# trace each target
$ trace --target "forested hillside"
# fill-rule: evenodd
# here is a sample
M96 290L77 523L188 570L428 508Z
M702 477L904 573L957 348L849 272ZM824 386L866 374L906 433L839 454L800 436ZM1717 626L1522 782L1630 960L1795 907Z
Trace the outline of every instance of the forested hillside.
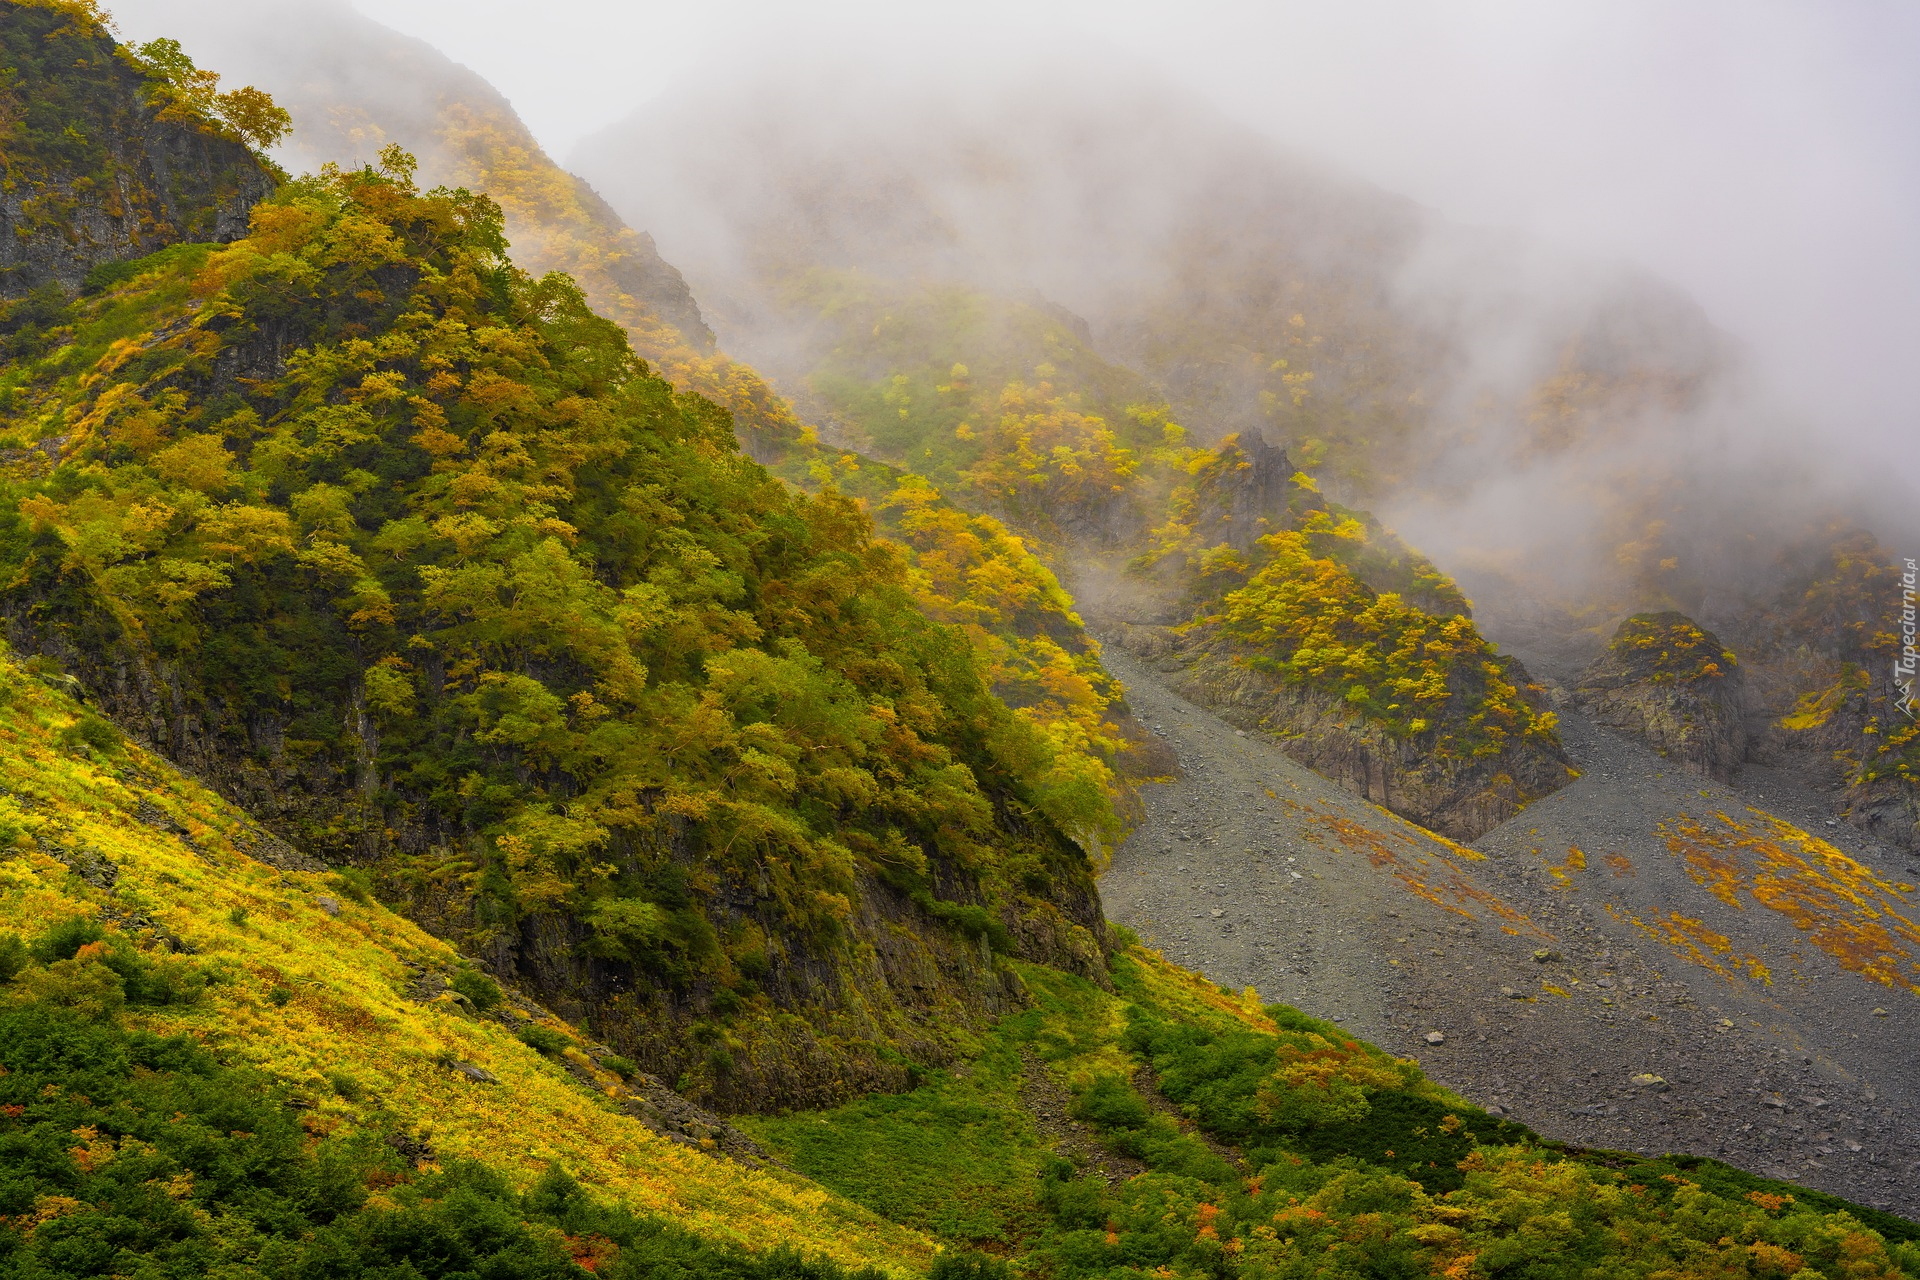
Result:
M62 661L133 731L206 775L315 855L374 867L417 912L662 1071L716 1097L822 1098L905 1078L909 1066L949 1057L952 1031L1007 1007L994 949L1097 973L1105 944L1082 846L1108 822L1107 797L1038 729L990 695L964 634L926 619L914 604L908 566L846 498L801 498L739 454L724 413L652 377L564 277L533 280L507 264L499 212L484 196L418 193L397 150L386 168L290 183L254 213L254 234L223 249L180 245L80 299L11 370L7 616L17 645ZM802 1006L820 1012L811 1027L782 1015Z
M555 165L491 85L422 43L401 36L342 6L276 3L161 6L169 15L280 92L298 118L283 151L301 167L368 164L390 142L418 157L421 182L483 189L501 205L515 263L535 275L558 269L574 278L597 313L619 322L637 354L681 391L692 391L730 412L745 451L789 481L816 492L827 483L859 498L883 531L915 562L914 589L931 614L967 629L996 691L1042 727L1090 780L1125 800L1125 783L1114 775L1150 772L1155 767L1099 661L1099 652L1052 573L999 520L954 510L939 490L903 470L839 448L828 448L756 371L719 351L678 271L660 259L649 236L630 229L584 182Z

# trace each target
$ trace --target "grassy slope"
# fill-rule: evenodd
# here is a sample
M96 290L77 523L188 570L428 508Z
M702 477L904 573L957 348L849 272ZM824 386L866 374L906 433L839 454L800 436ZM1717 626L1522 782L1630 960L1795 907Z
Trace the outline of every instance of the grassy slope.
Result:
M441 1157L481 1160L529 1182L555 1161L608 1198L639 1211L665 1214L703 1235L759 1249L788 1243L851 1264L923 1266L932 1246L920 1232L896 1226L805 1179L780 1171L756 1171L675 1145L614 1109L618 1078L596 1072L607 1097L598 1096L498 1024L468 1016L450 999L418 1004L404 994L414 966L450 972L458 963L453 949L378 904L356 904L323 874L279 871L244 854L259 828L200 785L133 745L84 752L73 743L81 709L9 660L0 660L0 778L0 834L15 837L0 853L0 930L35 933L49 920L108 911L143 916L191 945L222 977L196 1005L148 1011L139 1023L159 1033L187 1032L230 1057L278 1075L314 1101L310 1130L428 1131ZM48 848L98 853L119 868L111 891L88 884ZM473 1083L441 1063L450 1057L480 1065L499 1078L497 1084ZM147 805L182 827L194 845L139 818ZM327 1074L351 1076L366 1092L357 1103L339 1095ZM337 918L320 909L322 895L340 902ZM271 999L277 986L294 993L283 1006ZM154 935L130 929L143 945Z
M948 1240L1009 1257L1020 1270L1058 1276L1525 1275L1622 1274L1858 1276L1920 1273L1920 1226L1691 1156L1659 1159L1567 1148L1490 1115L1330 1024L1217 987L1138 946L1116 961L1114 993L1054 972L1021 968L1036 1007L1001 1023L965 1070L938 1073L915 1092L747 1123L796 1167L877 1210ZM1333 1091L1297 1108L1288 1126L1266 1122L1282 1105L1250 1083L1272 1067L1275 1043L1294 1075L1296 1100L1312 1094L1318 1064L1332 1063ZM1049 1079L1079 1121L1082 1138L1034 1091L1033 1078ZM1336 1098L1340 1080L1366 1080L1371 1109L1359 1115Z

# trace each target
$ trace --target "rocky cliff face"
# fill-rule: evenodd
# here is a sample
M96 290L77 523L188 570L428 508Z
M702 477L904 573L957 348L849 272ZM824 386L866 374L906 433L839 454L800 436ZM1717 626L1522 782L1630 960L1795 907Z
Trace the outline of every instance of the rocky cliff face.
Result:
M1214 468L1198 487L1195 537L1201 546L1225 545L1242 552L1252 551L1259 537L1291 524L1292 508L1300 497L1290 479L1297 471L1285 450L1272 446L1256 431L1238 435L1224 465ZM1312 509L1325 510L1325 503L1308 497L1305 504Z
M703 914L720 935L769 938L766 966L728 985L714 981L676 992L643 965L595 954L591 929L559 912L531 916L477 948L490 971L535 993L566 1020L584 1026L659 1077L719 1112L754 1113L828 1105L866 1092L895 1093L912 1088L923 1070L949 1065L964 1054L964 1035L983 1033L993 1020L1028 1007L1028 995L1003 955L1064 970L1106 985L1105 926L1093 880L1065 850L1049 869L1053 882L1044 898L1031 898L1001 920L993 888L965 867L942 865L935 895L994 915L994 925L974 934L942 924L899 887L871 874L860 876L838 937L807 937L783 920L767 894L765 869L727 872L704 898ZM477 924L470 901L431 885L392 881L398 908L442 936L471 938ZM690 881L714 876L711 860L682 838L669 857ZM762 1000L779 1012L770 1017L741 1014Z
M249 209L272 189L275 179L242 142L195 120L167 118L145 100L146 81L98 25L70 8L9 2L0 4L0 45L10 66L0 84L0 260L0 296L17 296L52 283L72 292L94 267L185 242L231 241L245 234Z
M1449 580L1365 515L1329 504L1296 470L1286 452L1250 434L1228 439L1198 471L1192 494L1175 502L1191 519L1184 566L1168 558L1135 582L1143 589L1101 610L1105 634L1165 675L1173 688L1243 730L1271 735L1288 755L1373 802L1457 840L1473 840L1572 777L1543 694L1516 659L1498 654L1473 630L1466 601Z
M1907 566L1871 533L1842 525L1806 542L1776 568L1777 589L1730 623L1749 674L1749 698L1755 712L1751 754L1756 760L1785 765L1833 790L1839 817L1909 850L1920 849L1920 727L1896 666L1902 638Z
M1575 691L1576 704L1602 724L1642 737L1656 749L1717 780L1729 781L1748 753L1746 681L1736 657L1719 639L1683 614L1671 611L1634 615L1621 623L1606 651L1587 669Z
M1485 756L1440 754L1428 742L1400 737L1356 715L1346 700L1327 692L1279 680L1246 664L1247 650L1215 632L1120 624L1112 634L1124 648L1153 665L1176 691L1242 730L1270 735L1287 755L1369 801L1455 840L1472 841L1519 812L1526 804L1565 785L1571 776L1558 749L1526 743Z

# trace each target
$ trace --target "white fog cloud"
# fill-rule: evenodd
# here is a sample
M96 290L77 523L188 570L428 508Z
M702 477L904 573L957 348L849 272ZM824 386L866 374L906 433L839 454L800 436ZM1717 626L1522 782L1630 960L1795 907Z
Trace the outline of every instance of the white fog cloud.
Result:
M821 46L903 61L933 45L964 43L987 77L1005 52L1044 49L1057 40L1108 43L1253 125L1466 223L1511 228L1582 255L1625 259L1678 283L1749 347L1786 408L1859 466L1891 467L1920 484L1920 382L1910 372L1920 348L1920 8L1900 0L1286 0L974 0L949 2L708 0L700 5L557 0L357 0L366 15L430 42L499 86L555 156L716 59L783 46L796 57ZM152 35L156 0L117 4L129 36Z

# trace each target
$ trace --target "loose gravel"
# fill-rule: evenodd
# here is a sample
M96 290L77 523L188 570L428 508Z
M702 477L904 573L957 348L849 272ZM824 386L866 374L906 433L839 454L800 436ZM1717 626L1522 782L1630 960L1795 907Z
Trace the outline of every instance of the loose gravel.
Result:
M1563 738L1583 777L1460 852L1296 764L1266 739L1237 730L1169 690L1157 673L1112 643L1105 652L1136 716L1173 748L1183 775L1144 789L1145 816L1101 880L1106 913L1175 960L1227 984L1335 1021L1397 1054L1418 1058L1432 1078L1551 1137L1591 1147L1705 1155L1912 1217L1920 1216L1920 998L1843 969L1775 911L1723 904L1688 876L1658 827L1679 817L1765 808L1817 833L1890 878L1920 879L1908 858L1827 823L1822 797L1782 776L1755 772L1739 790L1687 774L1645 747L1563 709ZM1660 910L1703 920L1772 970L1772 985L1714 973L1633 924ZM1585 869L1567 865L1570 847L1585 851Z

